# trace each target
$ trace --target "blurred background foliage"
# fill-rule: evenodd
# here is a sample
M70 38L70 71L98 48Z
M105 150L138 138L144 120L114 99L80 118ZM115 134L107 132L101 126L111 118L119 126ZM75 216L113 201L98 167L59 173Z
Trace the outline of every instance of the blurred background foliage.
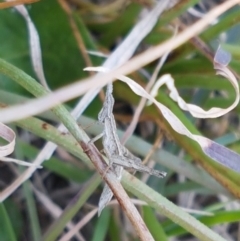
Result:
M135 174L153 189L160 193L179 206L190 209L205 211L205 214L192 214L200 221L213 229L227 240L240 240L239 222L240 218L238 198L234 193L240 193L239 186L240 175L213 162L200 153L198 146L187 138L174 133L158 111L153 106L144 108L134 135L138 137L137 142L133 137L127 147L144 159L153 143L161 144L161 152L156 151L152 158L158 162L155 168L167 171L167 177L161 180L143 175ZM155 2L151 0L131 1L122 0L108 1L65 0L70 13L56 0L42 0L26 6L37 29L41 43L44 71L50 88L54 90L88 76L82 69L89 65L99 66L106 58L88 54L87 50L98 51L107 55L119 44L136 23L143 8L150 8ZM45 233L43 240L55 240L49 236L54 229L52 225L56 219L49 209L50 205L36 194L38 189L63 210L80 190L83 196L81 209L76 208L73 222L81 220L96 206L102 189L92 177L95 171L59 147L54 156L44 164L44 169L39 171L0 206L0 240L40 240ZM160 75L167 73L171 74L182 97L188 102L194 103L206 109L215 106L226 108L234 101L235 93L229 82L215 75L212 62L206 56L204 49L191 40L172 52L161 70ZM162 88L157 97L159 101L169 107L193 133L200 133L240 153L239 114L239 107L235 108L232 112L220 118L207 120L196 120L187 113L183 113L169 97L166 89ZM0 57L18 67L31 76L37 79L32 68L30 57L27 27L22 17L12 8L0 10ZM224 1L210 0L184 0L162 15L154 29L143 41L136 52L140 53L150 47L159 44L172 36L172 28L177 25L186 28L199 19L187 9L192 8L200 12L205 13ZM240 29L239 22L240 18L239 7L235 7L223 15L199 36L214 52L219 44L233 55L230 66L238 76L240 68L240 50L239 43ZM81 235L87 240L99 241L104 240L137 240L136 235L118 206L116 205L106 208L99 219L95 216L87 222L81 231ZM196 240L191 234L150 207L139 207L145 221L155 240ZM139 101L139 97L135 96L127 86L117 81L114 85L114 94L116 101L114 110L119 129L124 130L131 120L133 112ZM44 144L44 139L32 134L27 127L12 125L18 134L15 156L20 159L32 160ZM6 76L0 75L0 103L17 104L33 96ZM11 164L0 163L1 167L0 185L3 190L23 170ZM102 105L101 99L98 95L83 115L92 118L85 123L81 118L79 124L86 127L86 132L95 135L93 126L87 127L87 122L94 122ZM156 65L155 61L143 69L131 74L132 79L145 86ZM56 126L58 120L48 111L38 117ZM216 182L204 169L199 167L199 162L214 177L219 177ZM80 34L82 41L77 40L74 30ZM77 29L73 30L70 19L75 22ZM79 234L70 240L82 240ZM68 103L69 108L73 107L75 100ZM33 133L37 132L37 125L31 128ZM61 234L63 229L58 227ZM159 134L163 137L158 140ZM97 143L100 149L102 144ZM227 183L224 189L223 182Z

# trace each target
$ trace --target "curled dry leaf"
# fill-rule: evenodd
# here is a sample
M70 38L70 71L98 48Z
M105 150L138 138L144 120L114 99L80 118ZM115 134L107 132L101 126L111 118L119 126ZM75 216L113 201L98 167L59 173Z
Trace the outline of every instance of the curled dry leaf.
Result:
M9 127L5 125L0 122L0 137L2 138L8 142L8 144L1 146L0 147L0 158L4 157L11 154L14 150L15 144L15 140L16 136L13 130L9 128Z
M149 100L157 106L166 120L167 120L173 129L180 134L185 135L198 143L205 154L210 157L217 162L235 171L240 172L240 155L217 143L207 138L197 135L192 134L184 125L178 118L174 113L165 106L156 100L153 96L149 94L138 84L131 79L127 77L119 74L116 78L126 83L132 89L134 93L145 98ZM203 111L200 107L195 106L191 112L197 113L204 118L215 117L223 115L231 110L235 107L239 100L239 91L236 78L228 68L219 62L214 63L215 70L217 68L217 73L229 79L236 91L237 97L233 105L226 109L214 108L210 109L205 116L200 114L200 109ZM105 68L101 67L88 67L83 70L89 71L108 72L109 70ZM193 105L190 105L191 108ZM189 103L188 106L189 109Z
M8 142L8 144L4 145L0 145L0 161L17 163L18 164L24 166L36 166L34 164L19 160L11 158L5 157L13 153L15 145L15 141L16 137L15 133L12 129L0 122L0 137ZM41 168L42 167L37 165L37 168Z
M0 137L8 142L8 144L1 146L0 147L0 161L8 162L12 162L23 166L36 166L36 165L35 165L31 163L15 159L6 157L7 156L9 155L14 151L15 143L16 136L14 131L12 129L0 122ZM37 164L37 168L41 168L41 166L38 166Z
M230 82L234 88L236 95L235 101L232 105L225 109L219 108L214 107L206 111L201 108L200 107L193 104L189 104L187 103L180 97L178 92L174 84L174 80L171 76L170 74L163 75L156 83L152 90L150 94L155 97L157 94L158 89L165 83L170 92L169 96L173 100L178 104L181 109L190 112L192 116L196 117L197 118L214 118L219 117L227 113L236 107L236 106L239 102L239 88L238 83L235 77L231 71L227 68L228 63L229 63L231 58L228 52L225 51L220 48L219 48L215 56L214 61L214 68L217 70L217 74L221 75L227 78ZM147 104L151 104L150 100Z

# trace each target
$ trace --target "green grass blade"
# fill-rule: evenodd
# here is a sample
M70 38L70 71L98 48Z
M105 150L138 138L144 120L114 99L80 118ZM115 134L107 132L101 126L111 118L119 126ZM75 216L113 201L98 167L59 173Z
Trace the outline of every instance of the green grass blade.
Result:
M0 217L1 237L2 240L13 241L17 241L12 225L7 212L3 203L0 203Z
M69 204L62 214L48 229L44 235L42 239L42 241L53 241L57 240L57 238L62 232L66 224L74 217L81 207L82 207L89 197L92 194L99 184L101 180L99 176L96 174L85 184L77 195Z
M153 212L152 208L151 208L147 206L143 206L142 208L143 212L143 218L154 239L156 241L167 241L168 239L166 234L160 223L157 219L154 213Z
M110 219L110 212L109 208L105 208L107 209L104 209L97 221L94 231L93 236L91 240L94 241L102 241L106 240L106 237L109 225Z
M39 241L41 238L41 230L38 217L37 211L36 204L33 193L31 187L31 182L27 181L23 184L23 189L26 200L27 208L31 230L32 240L35 241Z
M125 188L142 200L148 203L152 207L170 219L174 222L178 224L198 238L203 241L227 241L215 233L213 231L190 215L185 212L181 209L165 198L160 194L156 192L145 184L140 181L129 174L124 172L124 177L122 181Z
M214 225L226 223L239 222L240 218L240 211L236 210L238 211L228 211L218 212L213 215L215 216L206 216L200 217L197 219L209 227L213 226ZM179 235L186 234L186 230L178 226L174 225L171 226L171 230L166 227L166 233L170 236L175 236Z

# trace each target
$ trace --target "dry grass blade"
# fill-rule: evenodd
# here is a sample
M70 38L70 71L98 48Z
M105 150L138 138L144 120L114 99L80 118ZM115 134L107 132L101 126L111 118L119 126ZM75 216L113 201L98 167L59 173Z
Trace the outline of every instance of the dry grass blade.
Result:
M0 9L8 8L18 6L16 5L29 4L39 1L40 0L14 0L16 1L2 2L0 4Z
M32 187L32 188L38 199L53 218L56 219L60 217L63 211L60 207L56 204L47 196L43 193L39 191L33 186ZM72 235L74 236L75 235L78 240L82 241L86 241L85 240L81 234L79 233L81 232L76 232ZM71 230L68 232L71 232L75 227L74 223L72 222L70 222L66 224L67 229ZM70 240L69 238L68 240Z
M216 115L222 115L235 107L240 98L236 79L228 69L229 56L218 50L215 60L215 67L219 74L230 79L237 93L236 101L232 100L235 93L225 79L220 80L219 87L209 82L214 71L210 62L194 47L190 45L190 38L202 31L217 15L224 12L220 25L210 27L202 37L207 43L222 31L228 32L233 11L225 11L231 6L240 2L235 0L224 1L212 0L218 7L211 11L213 5L207 7L208 14L199 21L188 16L187 9L190 5L199 6L202 0L194 0L178 1L177 5L163 16L155 28L149 28L149 35L143 39L144 35L131 44L129 53L117 51L119 55L111 54L106 63L114 66L107 69L90 67L91 74L95 71L103 72L76 82L77 78L83 78L88 75L82 71L86 62L83 56L79 56L79 48L85 53L85 46L95 49L100 47L110 52L117 45L134 32L135 28L154 8L146 10L142 4L130 2L119 17L108 23L101 22L105 17L89 14L82 16L74 0L58 0L56 1L42 1L38 4L29 7L24 18L14 9L2 11L0 28L4 29L9 40L3 47L0 69L4 89L0 95L1 101L13 105L25 106L26 112L14 109L14 118L8 115L10 108L0 109L0 118L6 123L13 120L12 125L16 126L18 138L14 156L20 159L25 158L34 163L17 174L16 164L3 164L11 173L10 177L2 173L3 187L0 193L3 208L11 196L21 196L13 202L22 202L26 195L26 208L19 210L30 214L30 229L26 225L20 234L15 229L15 221L26 220L26 215L19 217L11 215L11 207L6 206L6 210L17 238L24 236L26 227L31 233L26 235L32 240L59 241L90 239L95 240L114 239L118 236L122 239L157 240L165 240L184 232L200 240L223 241L229 240L217 231L211 229L208 219L201 219L202 212L192 216L182 210L181 196L185 192L197 192L196 202L189 198L196 206L187 206L192 209L208 210L209 205L218 203L219 199L212 198L219 194L230 195L235 192L240 197L238 182L240 170L240 155L212 141L215 133L205 132L205 126L201 125L194 126L195 119L184 113L180 107L169 98L164 91L160 91L156 99L149 94L150 90L137 84L145 81L145 77L150 78L153 66L157 66L151 82L156 78L159 66L156 61L183 43L184 45L174 51L164 67L164 72L171 73L176 81L176 86L169 88L174 100L184 107L189 104L182 102L176 88L181 88L183 99L209 110L210 106L226 107L222 103L227 99L235 104ZM96 116L100 104L92 100L101 88L111 83L118 78L125 83L115 82L116 86L114 93L116 100L114 111L123 128L129 120L133 110L128 106L136 106L138 100L142 100L135 114L135 119L131 126L136 125L137 121L148 121L135 130L139 137L132 136L126 147L138 156L136 162L144 166L140 158L152 159L147 168L152 171L155 165L163 165L169 174L167 180L160 181L155 178L144 182L145 175L138 179L123 170L123 175L119 175L114 166L137 169L132 160L126 163L125 159L115 160L122 152L125 158L127 153L121 149L121 138L125 132L118 133L115 122L110 125L119 139L113 138L118 149L111 152L117 157L108 156L103 142L104 154L100 153L89 137L98 135L103 127L96 124L85 132L87 124L80 122L80 129L75 120L88 105L87 113ZM30 40L41 41L43 53L38 46L37 50L43 57L46 77L51 75L51 87L61 86L62 89L52 93L26 73L34 73L30 60ZM92 208L99 199L99 186L101 182L109 187L110 194L102 207L114 196L117 207L106 210L99 219L96 214L102 208ZM172 39L169 25L173 24L172 19L178 17L192 25L183 30ZM239 136L222 132L216 141L226 146L237 143ZM17 46L13 45L15 32L9 32L7 26L12 20L13 26L20 27L19 38L24 45L20 54ZM9 93L13 90L4 84L9 78L24 96L26 91L39 100ZM60 103L75 97L82 98L72 113ZM33 179L37 188L50 195L49 199L31 188L31 182L24 183L28 179ZM157 145L161 140L161 134L156 132L159 127L169 137L161 148ZM137 120L145 104L143 99L149 99L157 106L146 107L139 120ZM139 199L139 205L145 205L150 207L138 207L135 202L128 197L128 193ZM39 38L30 37L34 24L38 30ZM44 109L48 111L37 116L25 119L29 114L36 113ZM209 175L214 168L217 175L216 181ZM155 6L164 3L168 6L171 1L159 0ZM53 9L58 17L49 23ZM136 76L137 82L126 77L128 73ZM54 127L58 122L62 123L59 129L68 131L60 132ZM133 131L132 127L126 132L125 141ZM194 133L205 133L209 139L193 134ZM58 145L58 150L49 161L43 162L52 155ZM69 83L75 79L75 83L63 88L64 83ZM51 32L58 37L58 42L51 38ZM214 205L212 215L219 217ZM0 145L7 143L0 135ZM87 101L79 95L91 96ZM95 66L102 60L94 58ZM214 101L221 98L222 102L215 105ZM79 63L81 68L74 68L74 63ZM40 165L44 165L44 170L36 170ZM184 180L175 178L179 175L184 175ZM234 115L238 108L224 118ZM83 235L78 231L85 225ZM6 161L14 161L9 158L1 157ZM202 202L210 197L212 202ZM238 121L230 117L228 122ZM212 120L214 126L220 120ZM234 218L227 220L230 226ZM24 194L19 187L23 184ZM134 72L140 70L140 76ZM85 232L90 226L91 232ZM117 236L111 230L119 232ZM180 149L181 159L177 154ZM130 34L125 33L131 28ZM43 228L42 220L46 221ZM10 62L20 67L14 67ZM114 135L108 135L110 140ZM221 217L215 221L221 222ZM168 201L173 199L175 204ZM24 57L27 62L21 61ZM21 122L15 121L24 118Z
M148 240L149 241L154 240L148 229L145 224L141 217L136 208L132 203L127 194L121 185L115 174L108 167L99 152L94 145L90 143L88 144L81 142L80 144L85 152L91 160L98 171L106 183L111 189L119 203L119 204L125 212L130 221L135 229L140 239L144 241Z
M121 142L124 144L126 143L128 139L133 133L135 128L136 128L137 122L146 103L146 99L142 98L135 112L131 122L122 138ZM163 56L162 57L157 66L152 76L145 89L146 89L147 92L149 92L156 80L158 74L163 65L166 60L169 53L168 53Z
M59 239L59 241L67 241L71 239L76 233L78 233L81 228L85 225L97 214L98 210L97 208L95 209L94 209L90 212L81 220L67 233L64 236Z
M35 163L31 163L23 161L17 159L4 157L0 157L0 160L6 162L10 162L18 164L23 166L27 166L29 167L33 166L37 169L38 168L42 168L42 166L38 165L33 164Z
M91 89L100 88L112 81L117 75L122 74L127 74L132 72L138 69L160 57L165 53L171 51L198 34L204 30L210 23L220 15L235 5L240 3L240 0L229 0L215 8L207 14L206 14L205 18L200 20L191 26L187 29L180 33L174 39L171 39L159 45L148 50L134 58L128 62L118 69L106 74L102 75L95 76L65 87L57 91L52 93L45 97L26 103L26 104L8 108L1 112L0 121L4 122L4 123L22 119L35 114L40 113L60 103L74 98L85 93ZM18 113L17 117L15 113Z
M159 109L164 117L175 131L182 135L184 135L190 138L198 143L205 154L210 157L217 162L235 171L240 172L240 155L234 152L223 146L222 146L211 140L202 136L192 134L175 114L169 109L164 105L159 102L155 99L149 94L138 84L131 79L125 76L121 75L117 75L116 78L126 83L132 90L136 94L149 100L155 104ZM233 85L232 81L236 80L234 76L228 68L219 63L215 63L214 67L217 69L217 73L229 79L229 80ZM91 71L108 72L107 68L99 67L89 67L84 70ZM215 110L219 108L211 108L218 114L219 114L219 110L215 111ZM223 114L225 110L220 113Z
M4 201L4 200L12 194L18 187L22 185L22 183L29 179L36 170L39 165L45 160L45 155L47 155L43 152L40 152L36 159L34 160L33 165L32 165L20 176L10 185L1 192L0 198L0 202ZM50 144L52 144L51 142Z
M169 5L169 1L165 0L160 0L155 6L148 14L135 25L131 31L124 40L111 54L103 64L104 67L111 69L115 69L123 64L130 59L136 50L139 44L147 35L151 31L155 25L159 17L162 13ZM97 88L92 88L83 96L78 105L80 110L79 114L82 114L86 108L94 98L98 94L101 89L101 86L97 86ZM108 82L112 82L112 80Z
M84 226L97 214L98 210L98 208L95 208L90 212L81 220L68 232L63 236L61 238L59 241L67 241L71 239L75 234L79 232L80 229ZM131 201L133 204L142 206L143 205L147 205L147 203L143 201L136 199L131 199ZM119 205L118 201L117 200L113 200L108 203L108 206ZM205 212L201 212L202 215L207 215L207 213Z
M15 9L21 14L25 21L27 25L29 34L29 40L31 59L32 65L37 77L43 86L47 89L49 89L44 73L42 62L42 58L40 42L39 36L36 28L30 17L26 8L24 7L26 6L15 6Z

